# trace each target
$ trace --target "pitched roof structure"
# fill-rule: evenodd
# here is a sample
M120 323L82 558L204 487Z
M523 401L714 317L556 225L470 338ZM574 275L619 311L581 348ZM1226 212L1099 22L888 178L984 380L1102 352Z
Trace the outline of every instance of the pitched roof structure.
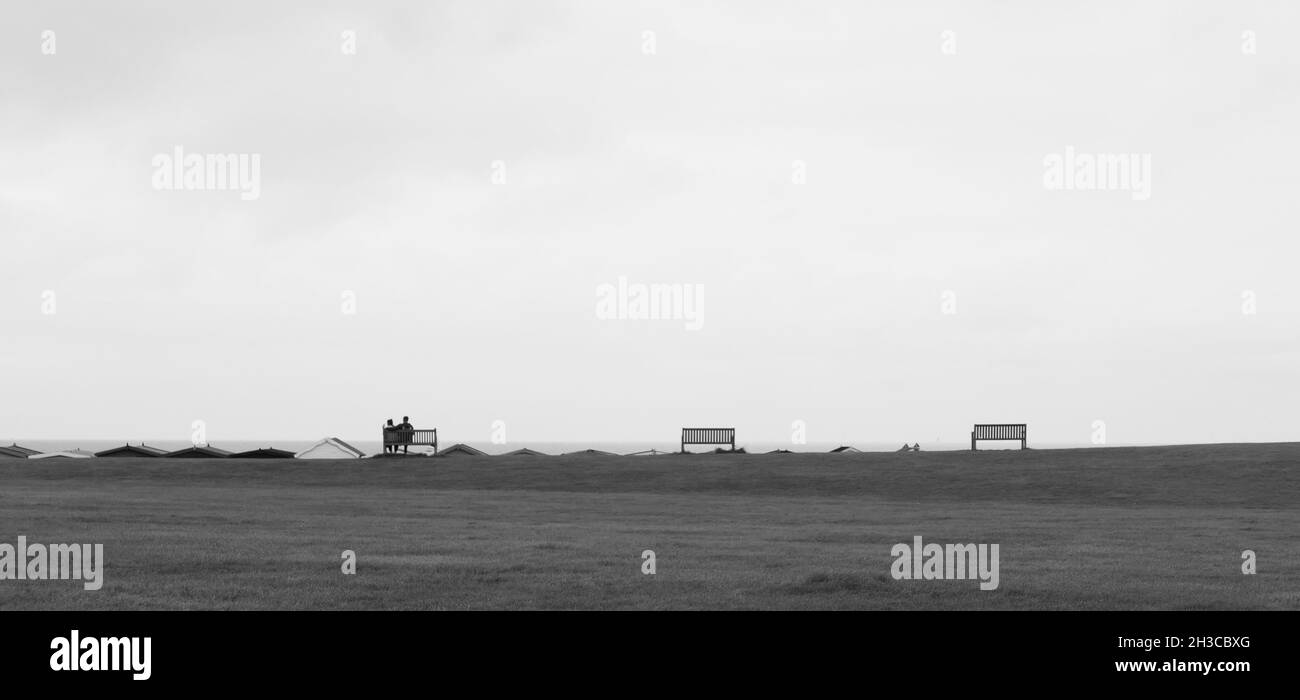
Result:
M617 456L615 453L593 449L587 449L563 454L562 456Z
M291 451L268 447L229 454L230 458L245 459L294 459L295 453Z
M186 448L167 453L165 456L169 458L225 458L230 456L230 452L225 450L207 445L196 445Z
M550 456L545 453L528 448L521 448L505 453L501 456L517 455L540 456Z
M39 451L24 447L14 444L10 444L12 445L3 449L10 452L17 453L27 456L41 453Z
M147 446L142 443L137 446L133 446L128 443L120 447L112 448L95 453L95 457L139 457L154 458L166 456L168 454L166 450Z
M850 446L841 446L834 449L830 450L831 453L860 453L861 451L854 447Z
M457 443L438 452L437 456L454 456L458 455L469 456L487 456L486 453L473 447L461 443Z
M336 438L329 438L333 441L349 450L357 453L362 456L364 456L364 452L344 441L340 439Z
M70 450L58 451L28 455L28 459L70 458L82 459L87 458L95 458L94 454L84 450L78 449Z
M295 454L294 457L300 459L353 459L366 457L364 452L337 438L329 437L321 440L309 447Z

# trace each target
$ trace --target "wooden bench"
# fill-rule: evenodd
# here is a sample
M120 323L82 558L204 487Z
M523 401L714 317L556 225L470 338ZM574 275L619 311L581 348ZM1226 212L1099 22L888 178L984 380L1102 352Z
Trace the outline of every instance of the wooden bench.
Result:
M438 442L437 429L413 429L411 430L383 430L383 444L386 448L392 446L406 447L411 446L429 446L438 452Z
M971 436L971 450L975 452L977 440L1020 440L1022 449L1027 449L1027 424L975 424Z
M687 445L730 445L730 450L735 451L735 428L683 428L681 438L681 451L685 454Z

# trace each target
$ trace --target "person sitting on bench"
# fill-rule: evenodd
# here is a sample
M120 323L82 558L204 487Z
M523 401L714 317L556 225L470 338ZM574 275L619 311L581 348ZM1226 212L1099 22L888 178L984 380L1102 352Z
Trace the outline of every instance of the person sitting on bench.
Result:
M413 431L414 429L413 425L409 421L409 416L403 416L403 422L397 426L397 429L403 431ZM402 444L403 454L408 454L410 440L410 436L408 435L402 437L402 442L407 444Z
M389 418L385 426L383 426L383 431L386 433L397 430L399 428L393 424L393 419ZM387 453L391 451L395 452L395 445L390 444L386 438L384 444L384 452Z

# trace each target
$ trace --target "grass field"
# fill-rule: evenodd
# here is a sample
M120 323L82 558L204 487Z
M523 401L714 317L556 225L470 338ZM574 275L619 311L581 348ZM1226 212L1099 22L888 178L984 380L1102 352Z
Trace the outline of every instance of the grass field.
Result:
M104 543L106 564L103 590L88 593L75 581L0 581L0 609L683 609L1219 609L1300 609L1300 443L1024 451L620 457L510 457L334 461L105 459L31 461L0 458L0 542ZM935 543L999 543L1000 587L983 593L975 581L894 581L890 547L917 535ZM1258 554L1258 575L1241 574L1241 553L1249 548ZM340 572L342 550L357 552L357 574ZM656 552L657 573L641 574L641 551Z

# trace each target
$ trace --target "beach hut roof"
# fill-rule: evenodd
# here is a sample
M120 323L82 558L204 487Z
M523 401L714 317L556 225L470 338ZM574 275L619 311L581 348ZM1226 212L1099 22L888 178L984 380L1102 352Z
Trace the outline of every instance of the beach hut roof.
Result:
M230 458L251 459L291 459L295 457L295 453L291 451L269 447L230 454Z
M222 458L229 457L230 452L225 450L207 445L196 445L190 447L168 453L164 456L171 458Z
M520 448L510 452L504 453L503 456L510 455L546 456L546 453L528 448Z
M340 439L336 438L330 438L330 440L342 446L350 451L357 453L360 456L364 456L364 452L351 445Z
M67 458L92 458L96 456L92 453L81 449L58 451L28 455L27 459Z
M457 443L438 452L438 456L456 455L479 456L486 456L486 453L463 443Z
M294 458L321 458L320 456L310 454L324 447L331 448L344 456L340 458L360 458L365 456L364 452L349 444L337 438L331 437L327 437L322 439L313 445L295 454Z
M128 456L151 457L161 457L167 455L167 451L157 448L146 446L143 443L137 446L133 446L128 443L120 447L112 448L95 453L96 457L123 457Z

